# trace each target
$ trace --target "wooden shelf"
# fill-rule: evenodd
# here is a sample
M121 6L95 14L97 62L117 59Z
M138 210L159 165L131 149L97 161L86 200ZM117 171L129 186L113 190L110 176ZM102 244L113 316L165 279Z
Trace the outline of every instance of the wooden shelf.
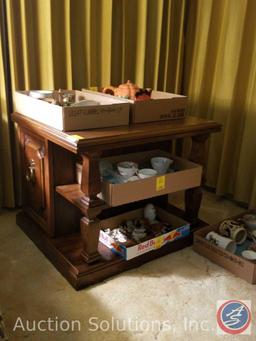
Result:
M58 193L71 203L80 209L83 214L87 214L86 213L88 209L88 200L84 193L82 192L80 188L80 184L74 183L76 184L72 184L60 186L56 186L56 192ZM100 207L101 209L107 207L107 205L103 200L99 199L95 203L95 207Z
M192 225L191 235L165 245L161 249L154 250L128 261L115 254L109 249L99 242L98 250L101 255L101 260L95 263L87 264L81 256L82 246L82 241L80 233L57 238L51 238L44 233L32 219L22 212L17 215L17 223L25 233L49 259L63 276L69 281L74 288L78 290L85 287L96 283L114 275L141 265L145 263L168 254L179 250L192 244L193 238L193 233L200 228L208 225L204 222L198 219L197 223ZM174 212L180 216L184 217L183 211L169 205L168 209L172 212Z

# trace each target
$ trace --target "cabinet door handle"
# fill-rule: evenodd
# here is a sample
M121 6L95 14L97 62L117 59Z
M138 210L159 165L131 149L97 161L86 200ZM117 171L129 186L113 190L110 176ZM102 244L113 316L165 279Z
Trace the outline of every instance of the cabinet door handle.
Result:
M36 180L35 169L35 164L34 160L30 160L28 168L26 171L26 178L27 182L33 185L35 185Z

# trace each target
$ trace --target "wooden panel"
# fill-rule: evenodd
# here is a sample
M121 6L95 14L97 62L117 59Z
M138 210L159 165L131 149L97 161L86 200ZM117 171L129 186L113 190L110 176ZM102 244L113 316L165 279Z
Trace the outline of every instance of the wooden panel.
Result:
M80 210L75 206L73 205L64 198L57 193L55 193L55 236L58 237L65 235L76 232L78 233L80 230L80 219L82 218L82 214Z
M63 185L67 184L74 183L76 178L75 175L75 165L76 155L75 155L69 151L55 144L53 146L53 178L54 186Z
M54 212L53 208L54 204L53 197L52 174L52 162L48 160L51 155L51 143L25 130L21 130L20 136L20 140L23 175L23 202L25 211L50 235L54 236Z

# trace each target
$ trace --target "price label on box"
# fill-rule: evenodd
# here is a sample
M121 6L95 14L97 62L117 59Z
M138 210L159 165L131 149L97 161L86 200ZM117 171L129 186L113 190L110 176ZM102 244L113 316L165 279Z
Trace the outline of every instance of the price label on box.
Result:
M165 189L166 182L165 181L165 176L159 176L161 177L157 177L156 180L156 191L159 191Z

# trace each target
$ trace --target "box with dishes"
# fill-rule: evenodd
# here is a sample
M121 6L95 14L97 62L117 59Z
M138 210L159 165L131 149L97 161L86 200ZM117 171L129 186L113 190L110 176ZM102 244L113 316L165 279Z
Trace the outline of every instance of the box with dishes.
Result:
M16 91L14 95L14 103L15 111L37 121L62 131L70 131L90 129L107 127L129 125L129 115L130 105L125 99L110 96L92 91L62 90L57 91L53 90L32 90L30 91Z
M100 241L114 252L122 256L125 260L129 260L151 251L158 249L171 242L186 237L190 235L190 224L182 219L152 204L149 204L142 208L132 211L107 219L101 221Z
M131 102L130 117L130 124L160 121L177 119L184 118L187 104L187 98L186 96L154 90L146 88L142 88L128 80L127 82L116 87L110 86L102 88L96 88L96 90L116 97L117 98L122 98L127 99L130 104Z
M194 233L194 243L193 247L195 251L202 255L238 276L253 284L256 284L256 211L249 211L233 218L227 219L216 225L212 226L208 226L199 230Z
M173 156L167 152L160 150L153 150L136 153L133 153L105 158L101 160L99 164L102 181L102 198L107 202L109 206L116 206L157 196L176 192L194 187L200 186L201 182L202 168L201 166L185 159ZM77 182L81 184L81 165L77 164Z

